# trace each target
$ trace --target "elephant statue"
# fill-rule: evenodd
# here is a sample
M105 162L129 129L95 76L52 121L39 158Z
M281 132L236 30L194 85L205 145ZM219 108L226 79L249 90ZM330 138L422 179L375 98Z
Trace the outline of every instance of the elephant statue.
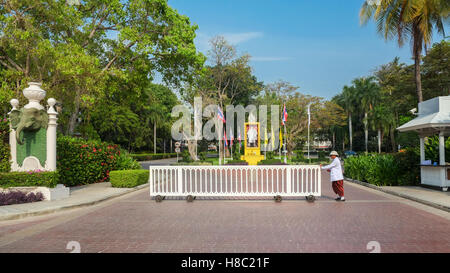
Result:
M20 133L23 131L32 132L36 132L43 128L47 129L48 125L48 115L45 110L41 110L34 108L23 108L19 110L13 110L10 115L12 129L16 129L16 139L18 144L23 145L23 141L20 138Z

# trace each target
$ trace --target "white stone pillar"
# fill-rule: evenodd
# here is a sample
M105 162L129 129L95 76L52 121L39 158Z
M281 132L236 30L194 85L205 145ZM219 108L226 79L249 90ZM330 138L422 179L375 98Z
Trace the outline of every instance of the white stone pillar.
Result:
M425 141L424 137L421 136L420 139L420 164L423 164L423 161L425 161Z
M11 171L16 171L18 170L17 157L17 148L16 135L16 131L12 128L11 119L10 122L10 132L9 139L11 158ZM19 101L17 99L13 99L9 102L12 106L12 110L8 113L11 114L12 111L17 110L18 110L19 105Z
M49 108L47 112L49 117L49 121L47 131L47 160L46 169L49 171L56 171L56 142L57 136L56 138L57 132L56 134L57 124L57 117L58 113L55 111L54 106L56 104L56 100L53 98L49 98L48 100Z
M444 134L445 133L441 132L439 134L439 165L445 165L445 141Z

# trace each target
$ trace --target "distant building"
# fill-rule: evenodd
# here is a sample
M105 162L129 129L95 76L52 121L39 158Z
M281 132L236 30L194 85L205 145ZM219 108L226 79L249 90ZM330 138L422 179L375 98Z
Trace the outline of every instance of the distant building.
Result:
M329 140L314 140L312 143L312 145L310 147L311 150L327 150L332 148L332 142ZM306 142L304 146L304 150L307 150L308 148L308 142Z

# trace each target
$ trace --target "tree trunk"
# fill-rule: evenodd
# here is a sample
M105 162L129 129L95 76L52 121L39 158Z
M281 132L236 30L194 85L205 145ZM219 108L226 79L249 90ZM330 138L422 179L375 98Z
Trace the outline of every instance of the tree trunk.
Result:
M333 139L333 144L332 145L334 151L335 149L335 134L334 130L332 135Z
M349 113L349 140L350 150L353 150L352 143L352 120L351 113Z
M364 122L365 132L365 149L367 155L368 152L368 128L367 115L368 115L366 111L365 114L365 118Z
M381 153L381 131L382 130L378 129L378 153Z
M153 131L154 135L154 154L156 154L156 120L154 123L154 127Z
M390 129L390 134L391 140L392 150L393 152L397 152L397 149L395 139L395 129L392 125Z
M421 60L422 46L423 36L420 30L418 29L417 24L413 24L413 37L414 35L413 48L415 73L415 77L416 89L417 94L419 103L423 101L422 93L421 76L421 70L420 66L421 64Z
M75 102L74 109L70 116L69 121L68 131L68 135L72 136L74 134L76 123L77 121L80 108L80 91L78 87L76 90Z

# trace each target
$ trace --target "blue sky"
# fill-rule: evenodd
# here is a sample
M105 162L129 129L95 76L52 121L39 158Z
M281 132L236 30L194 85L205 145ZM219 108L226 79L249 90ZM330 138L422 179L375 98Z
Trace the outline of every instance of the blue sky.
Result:
M359 23L359 11L364 0L197 0L169 0L169 5L191 18L191 22L198 25L196 44L198 49L203 53L207 52L209 39L217 35L224 35L230 43L235 45L240 53L248 53L253 57L251 63L258 80L269 83L282 79L300 87L299 92L329 99L341 91L343 86L349 83L356 77L369 75L375 68L390 61L397 56L405 63L412 63L410 46L406 44L403 48L399 48L394 40L386 42L377 34L373 22L363 27ZM443 36L435 35L435 41L440 41Z

